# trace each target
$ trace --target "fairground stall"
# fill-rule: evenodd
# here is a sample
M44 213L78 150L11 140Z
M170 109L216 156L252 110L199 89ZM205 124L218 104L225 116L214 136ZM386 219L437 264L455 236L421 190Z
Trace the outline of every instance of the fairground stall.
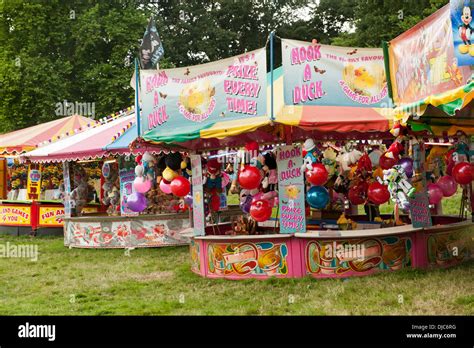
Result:
M58 197L59 184L62 180L62 167L57 165L24 164L19 162L19 155L32 150L42 145L52 143L58 140L94 127L100 123L88 118L77 115L73 115L42 124L0 135L0 233L17 235L26 234L62 234L62 219L48 218L52 213L55 217L57 212L63 212L63 206Z
M453 217L436 214L441 198L453 194L458 184L463 187L463 198L459 204L464 209L472 176L465 164L452 170L453 178L434 178L437 188L428 183L425 168L426 147L423 136L427 134L399 121L393 123L382 49L347 48L321 45L314 39L312 43L282 39L282 68L266 73L265 49L248 52L239 56L198 66L141 73L142 98L141 137L145 142L190 151L194 234L190 249L193 272L205 277L234 279L278 277L342 277L368 275L376 272L436 266L450 266L472 258L472 221L464 214ZM241 212L226 223L220 219L219 201L223 194L240 202ZM228 192L220 186L229 167L233 176ZM460 138L453 138L456 148L465 148ZM265 86L270 79L270 94ZM390 44L396 48L398 38Z
M51 164L61 163L64 174L64 184L61 191L66 211L60 213L64 223L65 245L71 247L94 248L126 248L168 246L188 244L191 233L189 212L183 198L179 199L168 194L156 194L156 175L165 169L165 163L171 163L174 169L176 164L181 172L183 156L179 153L172 158L158 149L147 151L147 147L140 147L131 152L128 145L137 137L134 112L130 111L106 120L98 127L74 136L25 154L22 158L30 163ZM100 211L91 213L83 208L92 201L101 205ZM135 181L136 165L141 168L140 179ZM153 198L147 201L136 195L144 193Z

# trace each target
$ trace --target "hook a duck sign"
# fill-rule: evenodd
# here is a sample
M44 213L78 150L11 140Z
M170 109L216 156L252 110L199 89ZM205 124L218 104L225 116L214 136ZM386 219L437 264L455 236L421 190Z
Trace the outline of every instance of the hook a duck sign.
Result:
M353 48L321 45L316 42L306 42L282 39L282 59L284 75L284 96L286 105L313 105L378 107L388 102L388 92L385 74L383 53L381 48Z
M146 140L161 140L168 135L172 141L181 141L199 137L200 130L208 128L218 122L241 120L266 115L266 52L265 47L236 56L214 62L199 65L180 68L160 70L144 70L140 71L141 85L141 96L143 105L141 114L142 134Z

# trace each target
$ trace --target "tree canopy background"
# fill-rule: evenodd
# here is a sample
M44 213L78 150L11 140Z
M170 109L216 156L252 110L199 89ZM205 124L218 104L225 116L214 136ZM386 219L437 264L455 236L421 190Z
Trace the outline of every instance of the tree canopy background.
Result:
M154 15L165 50L164 58L160 62L161 67L181 67L221 59L264 46L272 29L280 37L309 41L315 38L321 43L355 47L381 47L381 40L391 40L446 4L448 0L328 0L313 1L295 0L107 0L97 2L93 0L0 0L0 132L5 132L48 121L63 116L55 114L56 104L65 101L95 103L95 117L98 118L133 105L134 92L130 85L133 68L133 60L137 52L150 15ZM281 63L279 40L275 40L276 66Z

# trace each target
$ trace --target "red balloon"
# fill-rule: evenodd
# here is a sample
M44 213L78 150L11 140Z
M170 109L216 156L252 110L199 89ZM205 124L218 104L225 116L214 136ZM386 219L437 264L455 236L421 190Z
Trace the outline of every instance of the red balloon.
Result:
M171 181L170 185L171 191L174 195L181 197L183 197L187 195L190 191L190 184L189 180L188 180L182 176L177 177Z
M390 196L390 194L386 185L381 184L378 182L374 182L369 185L367 194L369 201L370 201L375 204L379 205L385 203L389 200Z
M431 204L439 204L439 203L443 197L443 192L441 188L438 184L433 183L429 183L427 186L428 197L430 205Z
M380 158L379 160L379 164L382 169L386 170L392 168L396 163L397 165L398 159L396 158L390 158L386 156L386 152L384 152Z
M220 207L220 197L217 195L212 195L210 199L210 201L209 205L211 210L214 211L218 211Z
M452 176L446 175L441 177L440 177L437 182L438 186L440 187L443 192L444 197L449 197L455 194L457 190L457 184L455 180Z
M272 209L269 202L266 200L260 199L262 200L257 200L253 202L252 203L250 209L250 214L254 220L258 222L262 222L267 220L271 217L272 211Z
M363 204L365 203L367 199L367 195L368 187L367 183L363 182L353 186L349 189L348 196L350 202L355 205Z
M253 166L247 165L245 165L243 169L239 172L238 179L238 181L240 185L243 189L247 189L252 190L258 188L260 184L262 179L262 175L259 169Z
M309 182L313 185L320 186L324 185L327 182L328 178L328 172L324 165L319 163L313 163L312 166L311 170L307 170L306 173L306 177Z
M472 180L473 179L472 170L470 164L466 162L461 162L457 164L456 164L452 170L452 175L458 184L464 185L469 184Z

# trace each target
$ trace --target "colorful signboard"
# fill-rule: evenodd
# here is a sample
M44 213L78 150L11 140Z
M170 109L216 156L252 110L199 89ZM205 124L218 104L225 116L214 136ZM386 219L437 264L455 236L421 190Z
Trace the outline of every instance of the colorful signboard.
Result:
M412 257L413 243L410 238L403 238L396 236L386 236L388 237L346 240L342 239L334 240L314 240L307 242L304 254L307 274L320 277L341 277L345 276L367 274L382 270L399 270L403 268L410 268L412 265Z
M410 103L418 101L430 95L441 93L464 85L471 76L470 67L459 67L454 53L453 38L450 17L449 4L433 14L390 42L389 49L389 56L390 78L394 102L399 106L404 103Z
M426 183L426 175L424 170L425 156L425 150L423 145L419 143L415 143L413 146L413 166L414 174L411 180L412 184L415 189L415 193L414 197L409 199L410 205L410 215L412 224L415 228L428 227L432 226L432 222Z
M192 183L193 201L192 205L193 211L193 219L194 235L205 235L205 227L204 204L203 181L201 162L201 155L191 155L190 157L192 169Z
M190 240L189 235L190 223L188 218L173 218L175 219L154 220L148 219L144 220L118 221L75 221L67 220L65 230L65 243L67 246L91 248L114 248L137 247L167 246L188 244Z
M474 65L474 44L473 39L474 23L471 25L472 21L471 11L472 9L470 0L450 0L450 14L453 36L454 52L459 66Z
M65 212L64 207L51 207L39 206L39 226L46 227L59 227L63 226L63 220Z
M207 265L209 274L217 275L242 277L250 275L253 276L280 276L288 274L288 247L286 243L261 242L244 242L242 243L209 243L208 248L208 256Z
M182 68L159 70L144 70L140 72L142 107L140 118L141 122L141 135L151 133L156 137L173 135L173 141L177 140L180 134L187 139L192 134L199 134L199 130L207 128L217 122L244 119L255 116L266 116L266 49L259 49L241 55L205 64Z
M276 150L276 154L278 173L279 195L280 229L280 233L298 233L306 232L305 205L305 196L304 183L302 171L303 161L302 149L300 145L279 146Z
M352 48L315 44L308 42L282 39L282 61L284 76L284 99L286 105L315 105L375 107L386 106L388 102L388 93L384 67L383 49L371 48Z
M36 169L30 164L28 168L27 191L28 199L34 200L38 200L41 190L40 191L41 185L41 171L40 169Z
M10 205L0 205L0 225L17 226L31 226L32 221L31 214L31 206L24 206L20 205L16 206Z
M125 167L119 169L120 191L120 212L122 216L137 216L139 212L134 212L130 210L127 206L127 200L130 195L134 192L133 183L135 176L135 172L133 166L129 168Z

